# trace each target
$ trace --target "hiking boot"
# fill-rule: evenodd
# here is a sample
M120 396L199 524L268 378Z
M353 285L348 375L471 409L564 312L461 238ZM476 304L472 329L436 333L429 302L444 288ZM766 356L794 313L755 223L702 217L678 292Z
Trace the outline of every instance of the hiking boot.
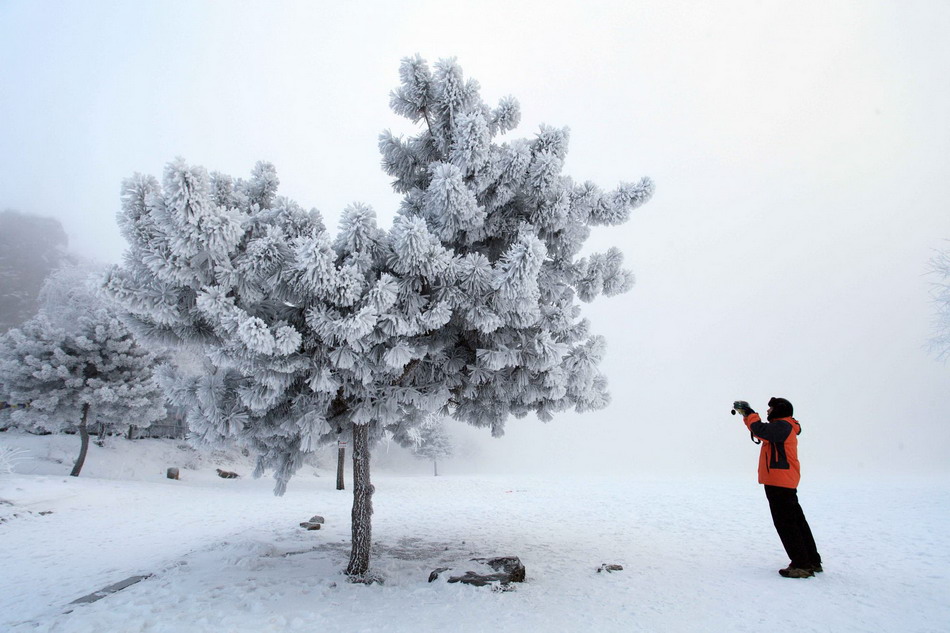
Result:
M822 573L823 569L821 563L816 563L818 564L813 564L805 567L803 568L808 569L815 573Z
M814 571L809 568L802 568L789 566L789 567L779 570L779 574L783 577L790 578L808 578L814 576Z

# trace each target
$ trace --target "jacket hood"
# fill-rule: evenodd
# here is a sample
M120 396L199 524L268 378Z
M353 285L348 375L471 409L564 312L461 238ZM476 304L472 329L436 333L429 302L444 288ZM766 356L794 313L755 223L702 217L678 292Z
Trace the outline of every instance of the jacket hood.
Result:
M781 419L787 421L791 424L795 430L796 435L801 435L802 429L800 422L794 418L789 416L790 417L780 418Z

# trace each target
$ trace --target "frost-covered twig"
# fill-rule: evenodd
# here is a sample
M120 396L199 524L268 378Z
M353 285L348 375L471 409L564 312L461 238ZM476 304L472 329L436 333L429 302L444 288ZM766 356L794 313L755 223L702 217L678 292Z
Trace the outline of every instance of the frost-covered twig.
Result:
M26 460L29 451L21 448L4 445L0 445L0 475L9 474L13 473L16 465Z

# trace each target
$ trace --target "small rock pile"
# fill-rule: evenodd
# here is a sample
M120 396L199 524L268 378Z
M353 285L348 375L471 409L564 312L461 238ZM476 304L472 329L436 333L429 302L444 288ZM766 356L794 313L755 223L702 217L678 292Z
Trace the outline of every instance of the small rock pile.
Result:
M300 523L300 527L304 528L308 530L319 530L325 522L324 517L318 515L314 515L307 521Z

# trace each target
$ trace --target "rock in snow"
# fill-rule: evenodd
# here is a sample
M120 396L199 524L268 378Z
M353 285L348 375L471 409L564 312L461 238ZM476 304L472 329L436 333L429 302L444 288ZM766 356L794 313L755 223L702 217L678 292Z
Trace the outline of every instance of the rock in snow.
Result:
M321 526L325 521L324 517L318 515L314 515L307 521L300 523L300 526L308 530L317 530L321 529Z
M481 567L479 571L466 571L464 575L458 576L450 576L447 582L468 584L476 586L483 586L495 583L505 586L513 582L524 582L526 577L526 570L519 558L514 556L487 559L483 558L470 559ZM429 582L436 580L442 573L452 569L443 567L435 570L429 575Z

